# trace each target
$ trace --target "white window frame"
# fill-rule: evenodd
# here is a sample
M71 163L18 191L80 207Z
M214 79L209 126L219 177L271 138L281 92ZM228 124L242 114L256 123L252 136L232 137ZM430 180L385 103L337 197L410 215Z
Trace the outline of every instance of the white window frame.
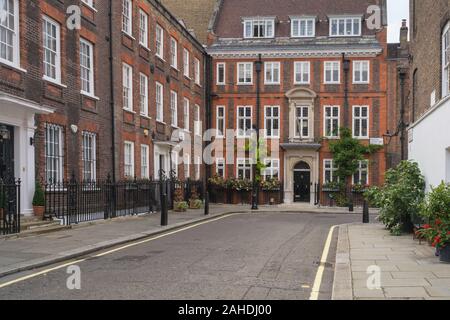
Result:
M296 105L295 108L295 133L294 137L300 139L307 139L311 138L311 107L307 105ZM304 120L307 120L308 134L306 137L304 134ZM306 118L304 115L304 109L308 109L308 115ZM299 118L298 113L298 109L300 109L301 107L301 115ZM300 128L299 126L300 123Z
M81 87L81 93L87 95L94 96L95 92L95 80L94 57L95 59L94 50L94 45L88 41L80 37L80 79L82 84ZM89 62L89 66L82 65L82 55L85 55ZM90 79L83 79L81 70L84 68L87 72ZM89 50L89 57L81 51L82 46L86 46ZM83 90L83 81L88 82L88 91Z
M281 178L280 177L280 159L276 158L268 158L264 159L265 168L263 170L262 175L265 181L269 178L272 179L276 176L277 179Z
M340 61L325 61L324 64L324 83L327 84L340 84L341 82L341 65ZM338 76L338 80L334 80L334 74L336 70L336 66L337 66ZM331 79L327 81L327 71L331 71L330 72Z
M315 29L316 19L314 18L308 18L304 17L306 18L292 18L291 21L291 37L294 38L308 38L315 37ZM308 28L308 23L312 23L311 34L308 33L309 29ZM295 24L299 25L298 26L298 32L299 33L295 34ZM305 28L304 32L302 32L302 25L303 23Z
M219 177L225 178L226 176L226 170L225 159L223 158L216 158L216 175L221 176ZM220 170L222 170L222 174L220 174Z
M135 165L134 142L128 141L124 141L124 174L125 178L134 179L135 177ZM128 156L127 152L127 148L129 148L130 153Z
M280 84L281 72L281 66L280 62L265 62L264 65L264 74L265 84L268 85L278 85ZM278 74L277 78L275 77L276 73L277 70Z
M125 63L123 63L122 79L123 93L123 107L124 109L129 111L133 111L133 68L129 65Z
M294 84L310 84L311 80L311 63L308 61L295 61L294 64ZM297 75L300 75L300 82L298 79ZM307 80L305 80L305 74L307 74ZM306 70L307 72L304 71Z
M171 43L170 47L171 61L170 60L171 65L174 69L178 69L178 41L173 37L171 37Z
M216 84L219 85L225 85L226 83L226 63L224 62L219 62L221 63L217 63L216 68ZM223 81L220 81L220 70L221 66L223 69Z
M64 130L62 126L54 124L47 123L45 126L45 172L46 182L52 184L59 183L63 181L64 177Z
M237 63L237 84L240 85L253 85L253 63L251 62L240 62L242 63ZM243 77L244 81L241 81L240 77L241 71L241 69L243 73ZM248 75L250 75L250 78L247 78Z
M370 109L368 105L354 105L352 108L352 127L353 137L359 139L369 139L370 135ZM363 129L363 125L362 125L364 120L366 120L367 128L367 135L362 135ZM360 128L360 135L356 135L355 133L356 123L359 122ZM362 116L362 112L363 108L367 108L367 116L365 117ZM356 109L360 109L360 115L356 116Z
M226 110L225 106L221 105L222 106L216 106L216 137L219 138L224 138L226 133L225 134L226 128ZM223 110L223 114L221 117L219 111L219 110ZM221 127L224 129L220 130L220 128Z
M251 131L253 128L253 107L251 106L237 106L236 121L237 134L237 138L247 138L251 137ZM241 128L240 124L242 120L242 122L243 126L246 127L247 121L250 121L250 126L249 128ZM239 115L241 109L245 110L244 111L244 115L242 116ZM248 116L246 110L247 112L249 108L250 112L250 116Z
M333 159L324 159L323 162L323 169L324 167L323 174L323 183L326 184L330 183L339 182L339 178L336 174L337 168ZM327 176L327 172L330 172L330 180L328 181L326 177Z
M369 166L369 160L361 160L363 161L358 161L358 168L356 172L352 175L352 184L354 185L356 184L366 186L370 185ZM358 175L358 180L361 181L363 173L365 171L367 180L366 183L361 184L360 182L358 183L356 183L355 178L356 175ZM366 165L366 167L364 169L363 166L364 162Z
M155 38L156 46L156 56L163 60L164 60L164 29L158 24L156 24L155 32L156 34Z
M236 165L236 178L239 179L243 180L244 179L252 180L252 164L251 159L247 158L237 158ZM247 170L249 174L249 178L246 178L246 174ZM242 179L239 173L241 172L239 171L243 171Z
M5 32L8 32L12 34L12 43L10 44L5 42L5 45L12 47L12 55L10 61L7 56L7 51L5 51L5 57L0 56L0 63L1 63L20 69L20 17L19 0L13 0L13 11L14 15L13 20L14 29L9 29L11 28L4 26L9 24L10 15L6 14L6 19L5 23L1 25L0 30L5 28ZM9 8L9 3L5 3L8 4L8 10ZM3 44L4 42L0 42Z
M331 17L329 20L329 33L330 37L354 37L361 36L362 32L362 18L358 16L350 16L346 17ZM354 32L354 24L357 19L358 21L358 26L359 32L357 33ZM340 21L344 19L344 28L341 34ZM351 20L351 27L350 34L348 34L349 29L348 31L347 29L348 25L348 20ZM335 20L336 22L336 34L333 34L333 24Z
M246 39L251 39L258 38L262 39L267 38L274 38L275 34L275 18L252 18L250 19L243 19L243 37ZM255 24L261 24L261 31L265 34L261 35L255 35L254 30ZM270 30L270 32L267 31Z
M171 90L171 102L170 100L171 106L171 125L176 128L178 127L178 93L175 91Z
M54 83L61 84L61 27L59 23L53 19L47 16L43 15L42 17L43 25L42 23L43 45L43 79ZM46 45L47 41L47 36L53 36L45 32L46 28L45 25L50 25L50 28L55 28L55 33L54 37L55 41L56 48L51 48ZM54 78L47 74L46 73L46 64L54 68L55 76ZM47 53L54 55L54 65L51 64L51 61L46 61Z
M370 82L370 61L366 60L356 60L358 61L353 61L353 83L356 84L369 84ZM367 78L366 80L362 79L365 77L363 77L365 70L367 73ZM356 80L357 76L359 76L359 80ZM363 69L367 68L367 70Z
M140 114L148 117L149 97L148 98L149 86L149 80L148 76L142 73L140 73Z
M185 97L183 100L183 106L184 116L183 120L184 130L188 132L189 132L190 128L190 101L189 99Z
M156 121L163 123L164 121L164 85L159 82L155 82L155 91L156 89L155 95L156 105L155 103L156 115Z
M190 78L190 52L185 48L183 48L183 73L185 77Z
M147 48L149 47L148 42L149 44L148 29L148 25L149 17L147 13L143 10L139 8L139 42L143 47Z
M132 21L133 17L132 0L123 0L122 3L122 31L126 34L130 36L132 36Z
M183 155L184 167L184 173L185 179L186 179L190 178L191 174L190 176L191 157L190 154L186 153Z
M200 68L200 60L198 58L194 58L194 76L195 84L199 85L201 84L200 79L201 79Z
M269 138L272 139L276 138L280 138L280 106L265 106L264 109L264 132L265 138ZM271 133L269 136L268 131L268 123L270 120L270 127ZM278 109L278 116L274 116L274 109ZM277 129L273 128L275 123L277 123L278 128ZM270 115L268 115L268 110L272 110L271 111Z
M448 22L443 31L442 36L442 98L446 97L446 96L450 95L450 22Z
M202 123L201 119L200 106L197 104L195 104L194 109L194 113L195 117L194 122L194 134L198 136L201 136L202 134Z
M83 168L82 166L83 174L83 180L88 182L92 182L96 181L96 171L97 157L96 159L97 151L97 143L96 139L97 135L91 132L83 131L82 134L82 158ZM89 171L85 171L87 166L89 166ZM90 176L88 178L88 172L90 172Z
M329 139L337 139L339 138L340 128L340 106L338 105L325 105L324 108L324 137L328 138ZM330 122L331 132L331 134L327 134L327 123ZM333 115L336 108L338 112L337 116ZM327 115L327 109L330 109L330 116ZM337 120L337 128L335 128L334 121ZM335 134L332 133L335 132Z
M150 170L149 159L150 155L149 150L150 150L149 146L145 144L141 144L141 178L144 179L149 179L150 177Z

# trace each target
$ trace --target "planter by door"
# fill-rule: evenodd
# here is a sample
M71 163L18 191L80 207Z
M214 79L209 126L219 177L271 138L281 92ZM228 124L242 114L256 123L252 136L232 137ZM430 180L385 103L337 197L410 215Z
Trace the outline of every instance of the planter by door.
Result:
M440 247L439 253L440 261L443 262L450 263L450 245L445 246L447 247L441 248Z

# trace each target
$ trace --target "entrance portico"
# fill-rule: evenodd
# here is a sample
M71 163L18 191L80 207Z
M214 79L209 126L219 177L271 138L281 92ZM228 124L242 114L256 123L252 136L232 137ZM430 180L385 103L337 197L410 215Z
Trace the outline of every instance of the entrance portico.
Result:
M34 147L35 123L35 115L54 113L51 108L41 106L31 101L4 93L0 93L0 126L7 129L11 134L4 136L4 140L9 139L11 141L3 141L2 146L3 150L2 155L2 166L4 170L1 170L2 174L2 179L11 179L13 178L21 180L21 201L20 206L22 214L28 215L32 214L32 201L34 193L35 183L35 151Z
M315 204L315 184L319 182L319 151L321 144L315 141L314 132L314 103L317 96L315 92L306 88L294 88L286 93L286 96L289 100L289 138L287 143L282 143L280 147L284 149L284 184L284 203L291 204L294 202L301 202Z

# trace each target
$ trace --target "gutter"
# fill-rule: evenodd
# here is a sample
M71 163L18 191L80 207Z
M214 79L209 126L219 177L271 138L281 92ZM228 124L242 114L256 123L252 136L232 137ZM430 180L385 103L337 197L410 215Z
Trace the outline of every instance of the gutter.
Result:
M109 56L110 78L110 97L111 119L111 134L112 144L111 148L112 154L112 181L115 182L116 180L116 139L115 116L115 109L114 86L114 77L113 54L113 0L109 0L109 5Z

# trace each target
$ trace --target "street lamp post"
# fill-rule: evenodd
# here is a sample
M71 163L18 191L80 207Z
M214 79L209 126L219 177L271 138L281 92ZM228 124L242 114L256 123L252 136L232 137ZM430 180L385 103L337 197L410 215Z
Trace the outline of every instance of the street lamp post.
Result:
M257 179L257 166L259 159L259 142L260 136L259 132L260 112L260 86L262 67L262 58L260 53L258 59L255 63L256 75L257 76L256 81L256 123L254 127L256 131L256 158L253 165L253 177L252 200L252 210L258 210L259 186Z

